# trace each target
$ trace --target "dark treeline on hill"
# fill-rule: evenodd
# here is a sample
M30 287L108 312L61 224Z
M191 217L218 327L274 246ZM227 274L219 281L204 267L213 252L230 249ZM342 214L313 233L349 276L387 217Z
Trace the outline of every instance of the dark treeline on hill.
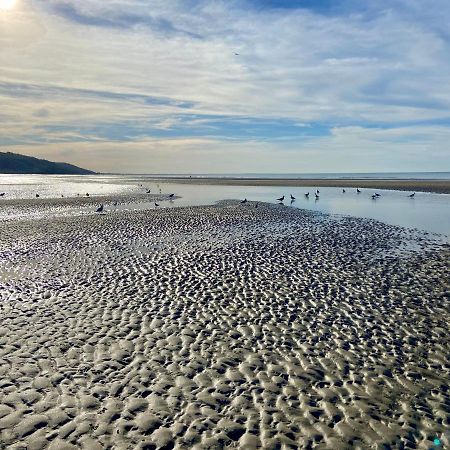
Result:
M0 152L0 173L5 174L77 174L81 175L88 174L95 174L95 172L66 163L53 162L45 160L9 152Z

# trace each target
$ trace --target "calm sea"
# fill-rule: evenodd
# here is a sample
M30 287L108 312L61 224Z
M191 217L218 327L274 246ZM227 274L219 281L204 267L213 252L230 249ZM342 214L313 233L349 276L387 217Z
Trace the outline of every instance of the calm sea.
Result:
M143 176L167 178L187 177L198 178L256 178L279 179L396 179L403 180L407 179L414 180L420 179L429 180L450 180L450 172L394 172L390 173L384 172L380 173L241 173L219 174L141 174L137 176Z

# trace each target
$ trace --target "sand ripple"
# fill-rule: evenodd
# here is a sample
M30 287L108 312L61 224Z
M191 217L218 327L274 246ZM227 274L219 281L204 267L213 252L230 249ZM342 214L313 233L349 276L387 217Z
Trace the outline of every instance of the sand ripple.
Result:
M448 247L432 245L417 234L369 220L344 218L337 221L323 215L260 204L260 208L228 202L215 207L190 208L53 219L14 221L3 224L0 242L0 449L165 449L428 448L438 436L448 445L444 433L449 426L450 396L448 391L449 361ZM414 252L402 252L404 242L417 244Z

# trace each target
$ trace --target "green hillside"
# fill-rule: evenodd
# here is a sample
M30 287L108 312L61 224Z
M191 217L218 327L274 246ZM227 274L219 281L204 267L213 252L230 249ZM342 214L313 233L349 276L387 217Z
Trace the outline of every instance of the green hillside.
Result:
M77 174L81 175L86 174L94 174L95 172L72 165L67 163L53 162L28 156L7 152L0 152L0 173L5 174Z

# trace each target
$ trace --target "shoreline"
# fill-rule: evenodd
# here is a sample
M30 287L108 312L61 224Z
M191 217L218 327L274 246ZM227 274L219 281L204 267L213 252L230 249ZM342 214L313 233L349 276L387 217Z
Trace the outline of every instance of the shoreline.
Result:
M270 186L309 187L329 187L366 188L408 191L427 192L445 194L450 194L450 180L431 180L419 179L415 180L409 179L402 180L392 179L376 179L372 180L364 179L294 179L244 178L200 178L178 177L165 178L164 177L148 177L156 181L167 183L175 183L205 185L257 186Z
M201 185L187 184L172 187L178 194L170 201L168 194L145 194L125 191L121 194L94 194L89 197L42 197L38 199L32 197L26 198L6 198L0 201L2 207L0 211L0 222L9 222L24 219L33 219L49 217L63 217L85 215L95 212L100 204L104 204L105 212L112 213L118 213L122 211L130 211L151 210L155 209L154 202L158 202L161 209L200 206L213 206L225 200L237 200L240 196L235 192L231 195L217 195L198 201L191 190L200 191L205 188ZM294 205L288 203L284 206L307 211L320 211L327 214L377 220L383 223L413 229L421 230L428 233L442 235L447 241L450 236L447 224L449 215L442 213L439 217L432 216L428 206L427 196L423 196L415 203L418 208L425 206L427 221L417 219L414 221L394 219L391 220L389 215L371 214L371 207L361 210L347 210L340 208L330 211L326 208L318 208L308 202L302 201L303 197L301 193L297 193L299 202ZM252 202L260 204L275 204L273 195L272 200L267 198L256 198L249 197L249 207L255 206ZM437 201L441 206L447 206L448 199L445 195L434 197L434 207ZM382 194L387 196L404 195L397 193L402 191L388 191ZM371 191L362 189L361 197L366 197ZM184 198L183 192L185 188L189 192L187 198ZM169 191L171 185L169 184L164 188ZM349 190L348 195L355 191Z

